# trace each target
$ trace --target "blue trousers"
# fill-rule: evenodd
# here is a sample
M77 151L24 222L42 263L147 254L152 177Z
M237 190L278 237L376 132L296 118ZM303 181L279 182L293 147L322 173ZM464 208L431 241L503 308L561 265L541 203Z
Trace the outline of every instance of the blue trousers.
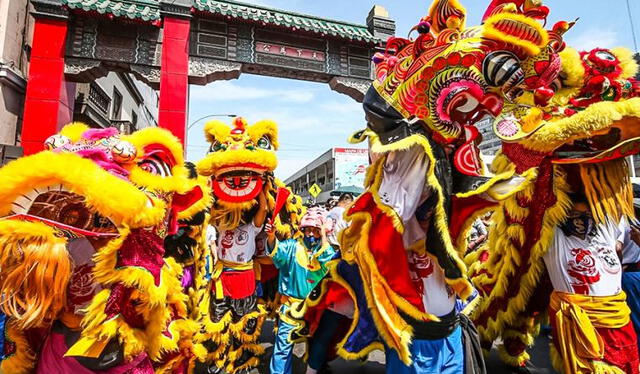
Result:
M459 325L450 336L446 338L435 340L414 340L410 348L413 361L412 366L406 366L400 359L396 351L391 349L387 348L386 353L386 374L463 374L464 370L464 349L462 343L462 331Z
M296 327L281 320L278 321L278 328L274 344L273 354L270 363L270 374L292 374L292 357L294 344L289 339L291 331ZM279 312L282 316L287 311L288 306L282 305Z
M622 287L627 297L627 303L631 311L631 319L637 335L639 335L638 340L638 344L640 347L640 272L624 272L622 276Z

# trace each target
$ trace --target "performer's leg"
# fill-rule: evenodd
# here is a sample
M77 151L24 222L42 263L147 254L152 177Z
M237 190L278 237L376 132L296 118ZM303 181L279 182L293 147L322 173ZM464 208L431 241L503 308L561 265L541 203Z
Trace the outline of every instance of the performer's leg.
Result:
M312 369L318 371L326 363L328 353L331 348L331 344L335 335L339 329L340 325L347 317L330 310L325 310L320 321L315 333L311 339L309 349L308 366Z
M230 341L231 345L228 355L228 363L226 369L227 373L234 374L240 372L248 372L259 364L259 357L264 353L264 349L258 342L265 316L264 308L257 305L257 296L254 294L250 296L242 299L231 299L233 314L233 319L229 329L231 337Z
M394 350L387 349L386 353L386 374L434 374L438 373L449 374L462 374L464 371L464 350L462 342L462 332L461 327L457 327L447 338L432 340L414 340L410 348L412 356L413 362L410 366L405 365Z
M624 272L622 276L622 287L627 297L627 303L631 311L631 318L637 335L640 335L640 271L638 272ZM640 347L640 337L638 340L638 344Z
M294 344L290 340L290 333L296 326L287 323L281 318L278 322L278 328L274 344L273 354L270 363L270 374L291 374L292 358L293 348ZM287 305L283 305L280 310L280 315L284 315L287 309Z
M221 372L227 366L228 360L229 343L231 336L229 329L232 321L232 314L230 301L228 297L217 301L213 296L210 302L210 312L211 320L205 323L205 328L210 339L203 343L208 352L207 359L207 372Z

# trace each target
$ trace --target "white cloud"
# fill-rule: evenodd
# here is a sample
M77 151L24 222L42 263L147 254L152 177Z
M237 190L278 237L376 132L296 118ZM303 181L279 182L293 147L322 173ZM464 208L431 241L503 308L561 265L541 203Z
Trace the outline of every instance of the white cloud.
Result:
M293 103L307 103L312 101L315 96L313 90L296 90L274 89L267 89L254 86L243 86L233 82L225 81L219 81L206 86L191 86L190 96L192 100L203 102L240 101L263 99L278 100Z
M618 46L619 42L618 32L611 30L590 28L574 37L567 37L567 45L580 51L587 51L597 47L604 48L610 48Z

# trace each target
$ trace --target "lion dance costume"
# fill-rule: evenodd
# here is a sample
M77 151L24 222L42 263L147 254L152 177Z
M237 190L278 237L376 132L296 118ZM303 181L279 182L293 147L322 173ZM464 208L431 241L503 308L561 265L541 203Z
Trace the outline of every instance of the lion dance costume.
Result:
M620 290L621 267L614 246L620 219L633 218L632 193L625 157L639 152L640 107L639 84L632 78L638 69L630 51L623 49L598 49L580 53L568 47L560 53L561 65L548 103L540 103L528 95L523 95L494 122L494 131L503 140L502 150L496 157L491 168L494 173L514 172L523 177L516 193L506 197L498 197L487 246L469 255L470 275L484 297L473 316L487 350L496 338L502 337L501 358L512 365L524 365L529 358L525 348L532 344L542 315L548 305L554 336L552 356L556 368L567 373L595 372L602 373L638 372L638 354L624 293ZM566 225L573 223L574 194L584 195L588 206L586 231L587 241L566 234ZM574 243L563 252L558 249L566 243ZM555 29L568 26L560 24Z
M199 326L186 318L186 296L181 293L179 275L183 270L172 258L165 258L164 238L176 228L175 224L191 208L184 202L195 201L205 192L189 181L183 162L183 150L178 140L165 130L151 128L121 136L116 129L92 129L75 122L48 139L45 151L14 161L0 169L0 179L3 187L0 193L0 291L7 329L4 341L4 359L1 364L2 371L8 373L132 373L164 372L179 366L175 358L185 350L205 354L202 347L193 347L190 337Z
M345 214L352 224L342 232L340 243L344 260L332 272L331 282L346 288L356 302L353 326L339 344L339 353L348 358L361 358L374 348L387 348L387 372L410 372L426 362L431 351L441 360L443 356L434 352L433 341L459 347L463 341L469 349L452 353L431 369L440 371L447 367L454 372L484 370L477 337L470 321L459 312L462 302L474 292L456 245L464 252L465 246L457 241L458 222L464 221L465 208L485 195L497 193L514 176L513 172L484 178L477 145L480 140L476 123L502 114L503 103L527 89L539 101L546 101L557 71L552 70L559 62L555 44L561 44L561 32L549 34L538 20L546 15L545 8L527 9L521 4L505 5L498 1L491 4L482 26L466 28L465 24L466 12L457 1L434 1L428 13L414 29L419 35L414 39L390 38L386 51L375 55L376 79L363 101L369 129L354 135L354 140L369 140L372 163L368 171L365 192ZM514 75L501 63L513 56L523 63L523 67ZM330 297L332 287L327 287L326 297ZM321 297L312 304L322 305Z
M277 164L275 152L278 146L276 124L270 121L261 121L249 126L243 118L235 118L232 128L219 121L209 122L205 127L205 133L211 145L208 155L197 164L198 174L209 178L214 199L209 222L218 231L217 246L217 260L213 272L213 281L209 298L209 317L203 323L209 351L208 363L213 367L232 373L250 370L257 365L263 349L257 342L266 313L265 305L273 309L276 304L277 274L267 252L257 253L255 248L265 248L266 236L261 235L265 218L274 224L278 239L283 240L293 236L303 212L300 198L290 193L281 182L272 177ZM258 303L256 279L260 281L262 297L266 304Z

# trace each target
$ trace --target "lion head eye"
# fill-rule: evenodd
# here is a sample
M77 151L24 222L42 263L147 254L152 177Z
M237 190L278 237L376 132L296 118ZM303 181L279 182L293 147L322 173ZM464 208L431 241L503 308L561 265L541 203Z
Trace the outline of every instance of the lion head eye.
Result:
M152 155L147 158L141 161L138 165L142 170L151 174L160 176L167 177L172 175L172 170L168 163L166 162L160 157L156 155Z
M135 146L129 142L124 140L117 140L111 147L111 152L115 161L122 163L129 163L135 160L137 154L137 150Z
M269 150L272 149L272 144L270 139L266 136L262 136L258 141L257 144L256 144L258 148L265 149Z
M616 57L611 53L607 51L602 50L595 53L595 56L600 59L602 60L611 61L616 61Z
M226 150L227 148L226 144L224 144L216 140L214 140L209 149L209 153L220 151L222 150Z
M44 143L44 146L46 150L52 150L63 147L64 146L71 143L71 140L67 137L63 135L57 134L55 134L46 139Z

